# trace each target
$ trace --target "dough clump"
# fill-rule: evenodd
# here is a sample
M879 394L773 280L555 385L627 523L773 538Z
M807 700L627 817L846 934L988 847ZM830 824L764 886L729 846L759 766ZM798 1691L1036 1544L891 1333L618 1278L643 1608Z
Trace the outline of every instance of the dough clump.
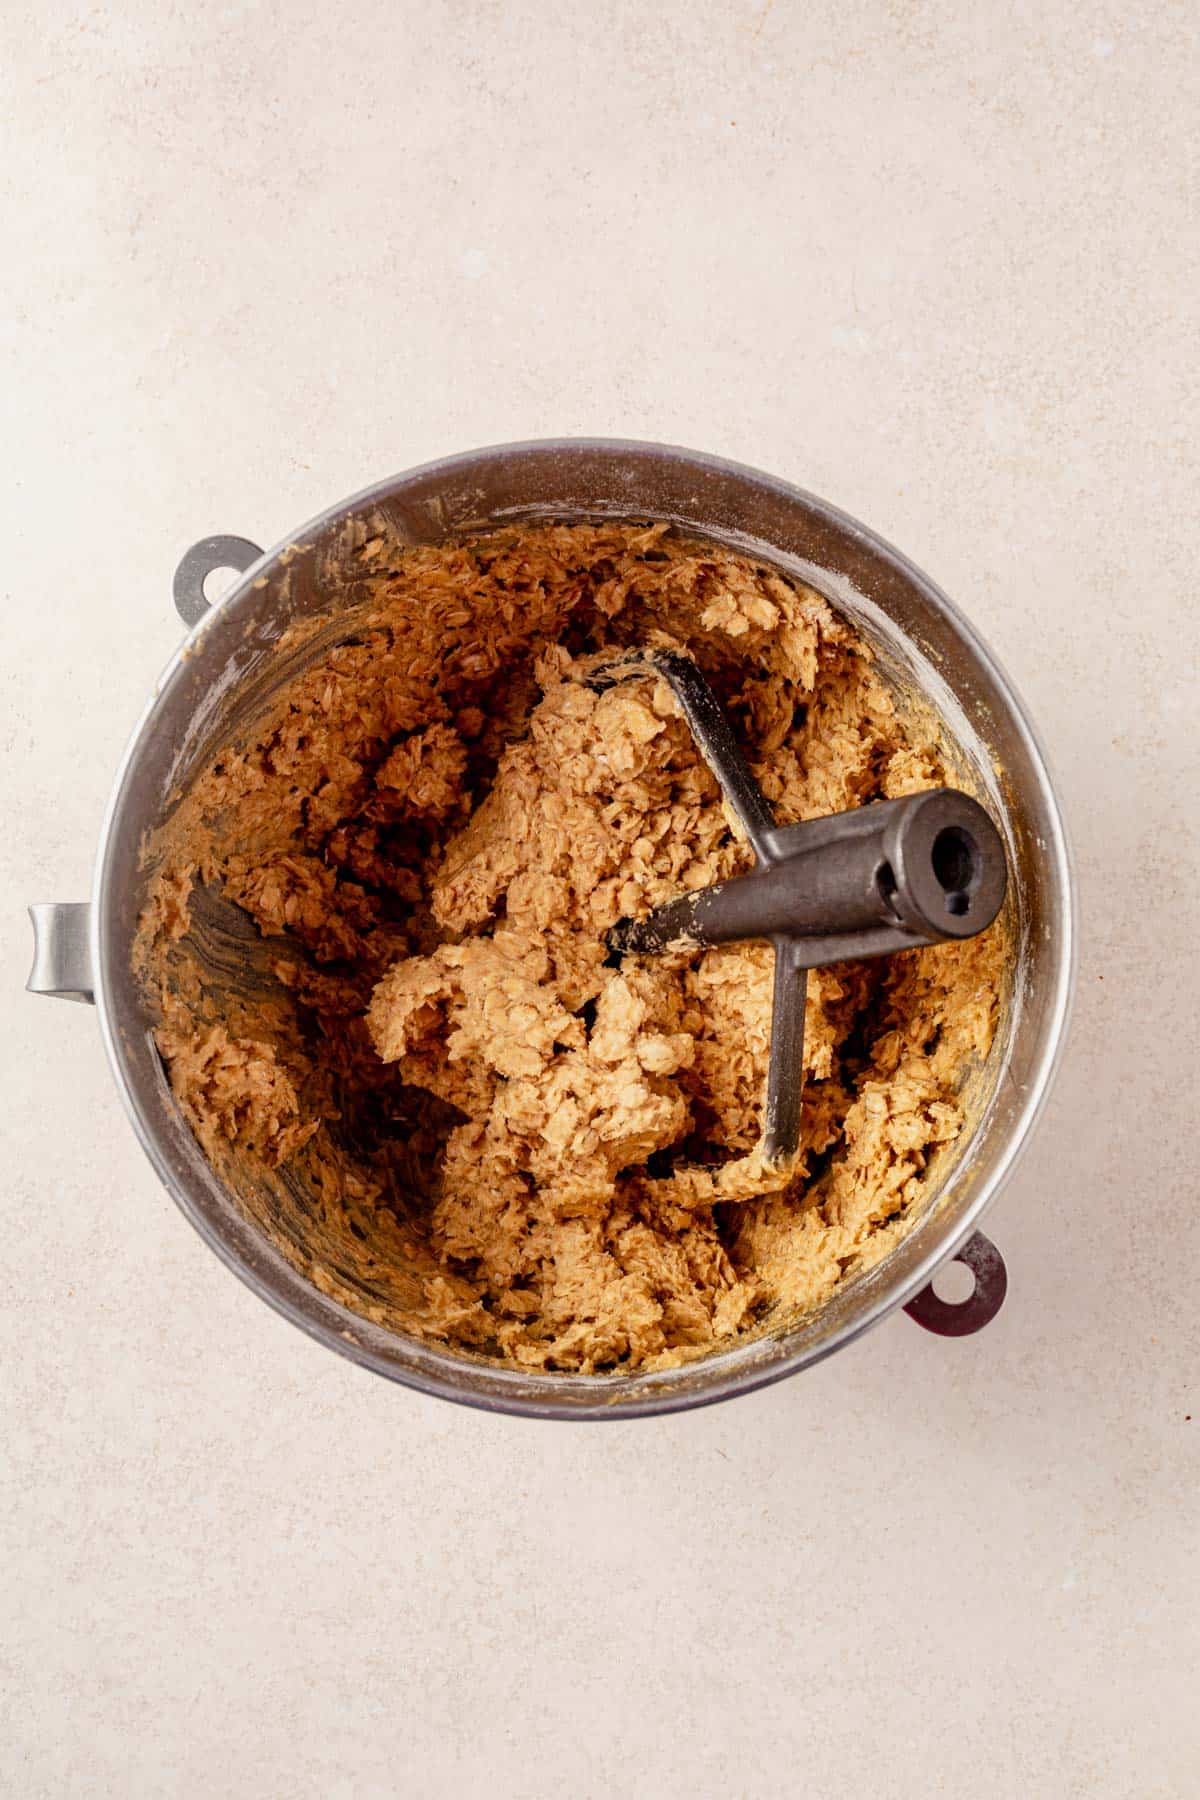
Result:
M714 685L780 824L922 789L949 778L936 730L894 700L864 644L819 595L762 564L653 524L529 528L434 548L397 549L378 536L359 548L349 604L329 619L297 628L272 654L296 664L264 711L202 769L151 849L155 867L135 953L173 1090L203 1149L251 1216L321 1290L377 1323L536 1369L590 1372L669 1366L823 1301L841 1281L884 1256L917 1212L929 1158L963 1130L966 1084L992 1047L1005 954L999 926L974 941L811 973L807 998L802 1166L782 1187L757 1153L770 1030L772 955L764 943L609 962L605 935L616 922L753 865L665 684L650 673L603 687L594 672L631 644L686 647Z

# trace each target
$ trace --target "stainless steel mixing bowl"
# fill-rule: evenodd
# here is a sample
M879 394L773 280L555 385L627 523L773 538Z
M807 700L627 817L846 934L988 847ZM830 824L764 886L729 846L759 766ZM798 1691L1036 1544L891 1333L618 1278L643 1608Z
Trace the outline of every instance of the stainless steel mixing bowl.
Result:
M902 1304L928 1329L959 1336L987 1322L1004 1297L1004 1263L975 1226L1015 1165L1045 1101L1066 1030L1075 958L1074 900L1069 858L1059 806L1036 738L1018 696L968 621L928 578L874 533L820 500L758 471L673 447L605 440L563 440L495 447L439 461L380 484L326 511L270 553L242 538L212 537L193 547L177 570L174 600L191 633L163 677L131 740L103 823L91 903L32 907L36 945L31 990L95 1000L111 1066L134 1127L163 1182L204 1239L255 1292L328 1347L386 1376L444 1398L499 1410L561 1419L629 1416L670 1411L727 1398L800 1370L838 1349ZM666 1372L591 1377L526 1373L381 1329L321 1294L271 1246L212 1172L172 1100L130 968L130 948L145 889L138 846L261 680L274 643L291 620L329 608L347 548L384 523L405 542L437 542L489 524L595 518L671 519L690 533L741 548L809 581L845 613L874 645L884 674L931 701L1005 835L1011 869L1016 971L988 1068L986 1100L939 1174L910 1233L879 1265L841 1286L824 1306L764 1335ZM974 1270L975 1292L958 1306L937 1298L929 1285L938 1266L955 1257ZM243 571L235 589L214 609L203 598L204 577L227 564Z

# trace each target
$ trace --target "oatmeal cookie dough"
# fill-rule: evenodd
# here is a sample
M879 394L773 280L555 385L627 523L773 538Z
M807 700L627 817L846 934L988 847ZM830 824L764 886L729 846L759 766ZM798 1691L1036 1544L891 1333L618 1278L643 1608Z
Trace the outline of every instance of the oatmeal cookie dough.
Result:
M744 558L651 525L532 528L438 548L363 547L363 578L337 632L306 626L278 650L297 666L266 713L204 768L154 847L155 873L135 952L173 1089L201 1145L253 1218L321 1289L379 1323L537 1369L591 1371L663 1366L720 1346L783 1311L812 1306L891 1247L918 1206L929 1157L963 1127L963 1082L991 1048L1004 955L1001 934L812 973L808 979L802 1167L781 1190L757 1154L770 1031L771 949L753 943L608 964L605 935L617 920L746 869L753 861L663 682L651 674L595 692L588 672L628 643L686 646L715 687L780 824L917 790L947 779L936 737L897 707L862 642L816 593Z

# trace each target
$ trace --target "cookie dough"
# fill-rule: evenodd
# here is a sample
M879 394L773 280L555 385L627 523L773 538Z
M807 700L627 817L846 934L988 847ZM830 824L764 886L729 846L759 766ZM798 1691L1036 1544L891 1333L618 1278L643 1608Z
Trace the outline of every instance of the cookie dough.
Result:
M918 1211L929 1160L963 1128L966 1085L991 1049L1005 959L1003 934L811 973L808 984L802 1167L782 1188L757 1153L770 1029L771 949L758 943L608 963L605 934L617 920L751 867L752 859L664 684L651 674L596 692L586 677L619 646L683 645L712 681L781 824L925 788L948 778L937 730L895 700L862 641L819 595L768 567L656 524L529 528L436 548L396 549L381 536L361 545L347 604L278 646L284 677L270 704L202 769L150 851L155 868L135 954L172 1088L202 1147L253 1219L321 1289L377 1323L535 1369L592 1372L668 1366L812 1306L889 1250Z

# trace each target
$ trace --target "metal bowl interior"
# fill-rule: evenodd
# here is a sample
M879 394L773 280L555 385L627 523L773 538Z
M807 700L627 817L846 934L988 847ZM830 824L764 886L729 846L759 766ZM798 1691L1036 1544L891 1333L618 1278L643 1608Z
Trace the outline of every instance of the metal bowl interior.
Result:
M323 514L248 570L232 594L193 633L162 677L130 744L107 812L97 861L92 922L96 995L106 1047L133 1123L161 1179L205 1240L255 1292L319 1341L379 1373L440 1397L492 1409L553 1418L630 1417L711 1403L793 1373L837 1349L916 1294L961 1244L1010 1173L1044 1100L1065 1032L1073 973L1075 932L1069 857L1056 798L1033 730L1005 675L965 618L924 575L876 535L821 501L760 472L672 447L615 441L565 440L494 447L434 463L373 487ZM801 577L821 591L872 641L888 676L934 705L966 771L1006 832L1011 871L1016 973L988 1068L986 1101L930 1186L923 1210L906 1237L883 1262L839 1288L825 1306L765 1335L668 1371L609 1377L531 1374L382 1330L318 1292L252 1227L207 1163L172 1100L130 970L129 951L145 888L139 848L188 773L244 702L281 632L292 620L327 610L344 568L345 549L383 522L404 542L438 542L478 527L545 518L573 520L597 516L671 520L691 533L729 543Z

